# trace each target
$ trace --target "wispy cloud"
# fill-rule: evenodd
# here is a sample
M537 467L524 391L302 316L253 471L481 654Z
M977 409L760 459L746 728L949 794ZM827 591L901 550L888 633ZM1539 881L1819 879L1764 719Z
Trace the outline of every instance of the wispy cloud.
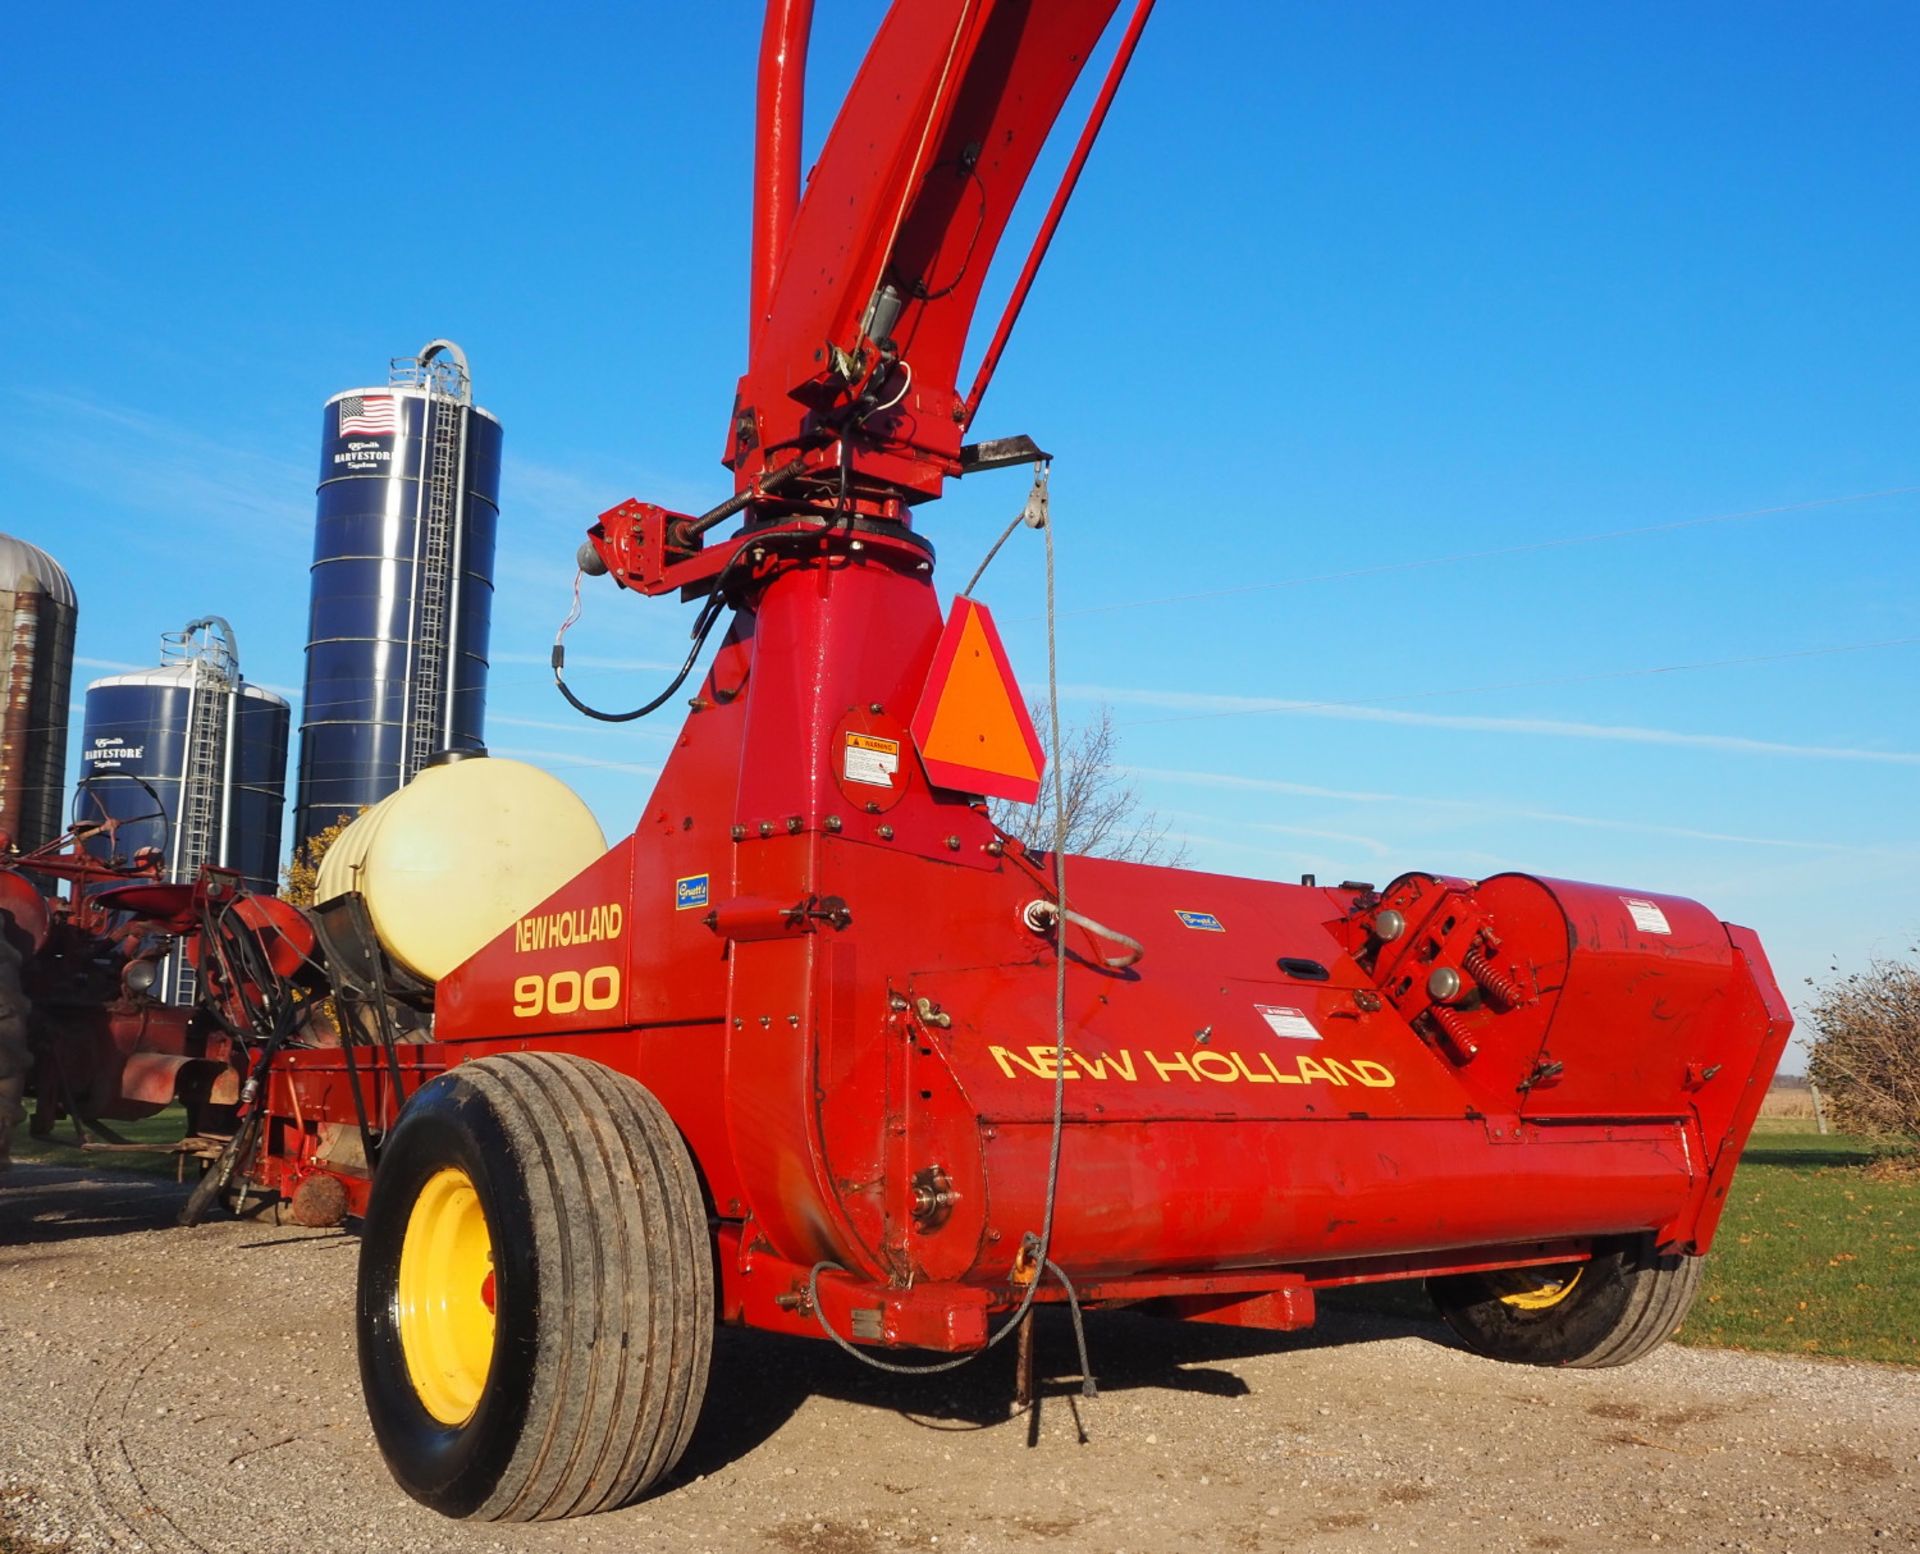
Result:
M594 457L565 467L508 453L502 463L502 511L513 510L517 527L540 530L544 536L562 535L570 541L566 555L603 512L632 497L694 511L700 511L731 491L700 488L637 464Z
M1377 838L1338 831L1265 822L1249 822L1253 829L1280 835L1298 836L1309 839L1344 843L1355 846L1379 856L1387 856L1395 850L1391 845ZM1216 814L1176 810L1164 810L1156 812L1173 820L1217 822L1219 818Z
M72 661L76 667L125 672L139 671L153 666L149 664L140 664L117 660L107 659L75 654Z
M1062 686L1063 697L1174 710L1196 717L1243 715L1292 715L1327 719L1489 733L1553 737L1703 749L1729 753L1920 766L1920 753L1754 739L1743 736L1553 719L1433 713L1351 703L1270 699L1205 693L1147 690L1091 685Z
M1197 832L1169 830L1163 834L1163 840L1184 845L1194 857L1202 857L1210 853L1229 859L1235 873L1244 872L1247 859L1254 857L1285 861L1294 867L1313 872L1336 872L1342 867L1338 861L1322 853L1248 845L1242 837L1229 840ZM1185 867L1199 867L1198 863L1187 863Z
M579 734L591 731L588 724L577 718L570 722L536 719L503 714L489 710L487 721L488 727L505 726L555 732ZM678 736L676 730L636 727L624 729L622 737L639 738L657 741L668 741Z
M613 670L652 671L678 670L679 664L655 660L614 658L589 655L575 655L570 652L567 657L567 668L591 668ZM550 665L550 655L544 654L511 651L491 653L491 662L497 664L535 664L545 667Z
M1882 857L1897 849L1797 838L1763 837L1663 824L1505 805L1498 802L1400 794L1363 790L1343 790L1279 780L1213 772L1118 765L1112 770L1129 777L1202 787L1275 793L1356 803L1435 808L1547 823L1725 844Z
M1367 836L1335 831L1262 822L1253 822L1253 827L1260 831L1327 841L1347 843L1382 857L1391 855L1396 849L1381 840Z
M657 765L623 762L582 756L575 752L531 748L495 747L492 754L511 757L531 762L553 772L573 768L590 768L624 772L647 777L657 776L661 768Z
M13 389L12 394L22 405L15 425L30 425L35 435L20 442L20 452L49 474L98 499L87 521L146 549L176 550L183 524L204 535L207 525L222 530L222 541L277 555L305 555L311 542L314 469L309 463L253 451L234 439L213 439L184 422L81 395L41 389Z
M1786 515L1801 515L1818 512L1830 517L1830 509L1920 494L1920 486L1908 485L1638 525L1419 558L1390 561L1310 576L1273 578L1187 593L1106 602L1058 612L1062 618L1154 606L1200 602L1254 593L1355 580L1461 564L1482 564L1495 560L1626 539L1633 539Z

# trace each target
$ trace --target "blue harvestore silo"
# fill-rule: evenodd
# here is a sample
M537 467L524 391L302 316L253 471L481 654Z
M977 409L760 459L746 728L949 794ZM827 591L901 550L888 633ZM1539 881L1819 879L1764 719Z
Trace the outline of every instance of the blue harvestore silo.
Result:
M482 747L502 436L499 420L473 403L465 356L451 341L433 341L416 358L395 360L387 385L336 394L325 407L295 821L295 845L402 787L440 749Z
M114 821L114 831L93 836L87 847L98 856L130 861L144 848L158 849L168 880L192 881L206 862L237 870L256 889L272 892L278 886L290 714L286 700L242 679L230 627L211 616L163 638L163 663L155 668L107 676L90 683L85 697L79 783L74 802L75 822ZM170 963L164 970L160 995L177 1003L189 1000L192 984L185 970Z

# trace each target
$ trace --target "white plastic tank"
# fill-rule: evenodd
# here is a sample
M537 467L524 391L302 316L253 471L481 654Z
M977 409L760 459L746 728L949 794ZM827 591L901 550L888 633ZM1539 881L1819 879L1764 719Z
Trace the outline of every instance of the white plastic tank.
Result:
M413 781L365 811L331 844L317 873L315 900L322 905L352 891L363 896L375 933L391 958L424 980L437 981L606 852L605 837L587 804L560 780L533 765L466 751L450 752L422 770Z

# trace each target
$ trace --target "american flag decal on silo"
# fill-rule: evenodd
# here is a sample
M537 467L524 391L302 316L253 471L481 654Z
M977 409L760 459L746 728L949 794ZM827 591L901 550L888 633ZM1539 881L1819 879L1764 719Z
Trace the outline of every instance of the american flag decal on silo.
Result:
M394 397L389 395L348 396L339 401L338 432L342 437L351 434L378 435L393 435L397 430L397 406Z

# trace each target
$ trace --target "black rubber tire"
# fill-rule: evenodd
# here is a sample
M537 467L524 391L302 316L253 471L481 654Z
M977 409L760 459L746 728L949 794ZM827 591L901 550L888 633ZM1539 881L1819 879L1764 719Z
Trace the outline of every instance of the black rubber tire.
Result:
M0 1171L10 1163L12 1134L16 1125L26 1118L24 1101L33 1061L29 1037L30 1006L22 987L22 954L4 936L0 936ZM0 918L0 922L11 923L11 918Z
M709 1377L715 1312L714 1253L699 1179L685 1144L660 1103L638 1082L585 1059L549 1053L512 1053L460 1064L412 1097L381 1153L363 1228L356 1322L363 1391L377 1441L397 1482L413 1498L448 1516L500 1521L551 1520L614 1508L640 1497L678 1462L694 1429ZM449 1165L467 1172L481 1201L493 1249L495 1336L487 1375L473 1414L460 1425L445 1425L425 1409L409 1376L399 1334L397 1295L401 1249L413 1205L427 1179Z
M1656 1253L1649 1237L1597 1250L1568 1294L1556 1304L1539 1310L1520 1310L1501 1300L1498 1276L1478 1274L1452 1275L1428 1280L1428 1291L1445 1322L1471 1350L1489 1358L1530 1365L1596 1368L1623 1365L1641 1359L1673 1335L1685 1317L1701 1283L1704 1257Z

